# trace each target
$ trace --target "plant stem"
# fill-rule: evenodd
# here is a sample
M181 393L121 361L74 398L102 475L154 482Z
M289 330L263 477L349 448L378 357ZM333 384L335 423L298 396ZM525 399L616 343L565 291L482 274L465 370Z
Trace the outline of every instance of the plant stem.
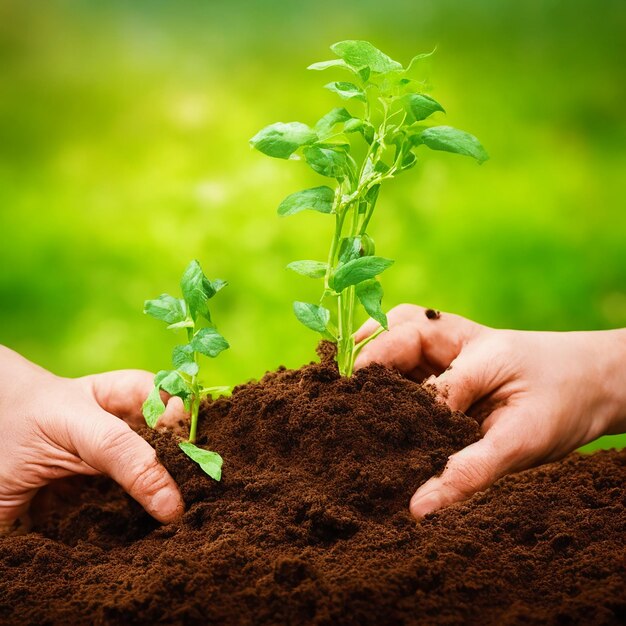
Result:
M191 385L192 389L191 402L191 416L189 436L188 441L195 444L197 433L198 418L200 402L200 388L197 373L192 376ZM187 331L189 343L192 339L195 331L195 323L193 328L188 328ZM194 350L193 359L197 365L197 354Z
M376 205L377 193L371 193L367 200L365 198L372 188L387 178L392 178L396 165L384 175L377 174L372 170L379 159L379 155L385 147L384 138L389 117L389 109L386 101L382 100L383 118L361 164L358 176L351 184L350 194L347 201L342 201L343 185L339 187L335 196L334 212L336 213L336 222L335 231L328 258L328 264L325 280L325 295L333 294L337 300L337 363L341 375L350 377L353 372L355 359L364 345L382 332L382 328L365 341L355 346L353 327L356 292L355 286L351 286L336 295L330 287L330 279L336 268L337 260L337 248L343 236L351 237L364 236ZM345 218L352 211L349 233L343 234ZM371 124L371 111L368 97L365 109L365 120ZM359 212L360 207L365 210Z
M331 290L330 283L330 278L333 272L338 245L341 237L341 233L343 226L343 222L345 215L345 211L342 210L342 206L341 199L342 191L341 186L336 191L333 209L335 213L335 230L328 256L327 265L324 284L325 284L325 292L329 292Z
M194 393L192 400L191 409L191 421L188 441L191 443L195 443L196 439L197 431L198 417L200 401L199 394Z
M362 341L355 345L351 353L351 358L350 371L353 371L355 361L361 351L369 342L373 340L381 334L385 330L381 325L376 331L367 337L362 340Z

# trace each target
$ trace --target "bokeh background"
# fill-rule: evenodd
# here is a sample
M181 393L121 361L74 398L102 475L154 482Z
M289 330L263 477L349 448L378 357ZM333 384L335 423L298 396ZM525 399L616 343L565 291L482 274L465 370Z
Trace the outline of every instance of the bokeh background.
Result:
M320 0L294 3L286 0L122 1L0 0L0 341L58 373L70 376L122 367L166 368L176 338L142 313L143 299L174 290L189 259L198 257L209 276L226 278L231 284L213 303L215 320L233 348L205 367L212 384L236 384L283 364L295 367L313 358L316 338L291 315L291 300L316 298L318 284L283 270L291 259L325 257L332 225L326 216L310 213L279 221L274 208L287 193L323 182L302 164L272 160L248 149L247 139L268 122L296 120L312 123L337 102L322 86L332 75L305 71L307 64L330 57L328 45L345 38L367 38L400 61L437 46L437 54L421 67L435 97L447 107L447 122L478 135L492 156L484 166L444 153L426 153L421 165L384 188L371 231L380 252L397 260L384 277L386 307L407 301L453 311L495 326L531 329L602 329L626 325L626 4L621 0L471 0ZM605 440L602 445L626 443L624 437Z

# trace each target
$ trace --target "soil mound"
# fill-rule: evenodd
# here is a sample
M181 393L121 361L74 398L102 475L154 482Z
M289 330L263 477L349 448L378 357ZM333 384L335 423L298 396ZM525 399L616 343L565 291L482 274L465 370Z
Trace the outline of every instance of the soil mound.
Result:
M93 478L30 535L0 539L0 622L8 624L315 624L319 625L502 624L622 624L626 620L625 513L626 452L602 452L589 457L574 455L561 462L503 479L490 490L416 524L408 514L408 500L417 486L444 467L448 455L478 438L477 422L434 401L431 391L379 366L368 367L349 380L341 379L327 356L321 364L269 373L260 381L237 387L232 397L205 404L198 443L220 452L225 460L222 483L213 482L179 451L173 434L144 432L180 486L188 508L181 522L161 528L112 482Z

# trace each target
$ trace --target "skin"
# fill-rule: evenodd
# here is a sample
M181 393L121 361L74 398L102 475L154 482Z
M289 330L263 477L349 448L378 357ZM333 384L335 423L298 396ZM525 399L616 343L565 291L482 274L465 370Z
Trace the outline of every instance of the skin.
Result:
M140 407L153 386L153 373L137 370L124 370L71 379L56 376L5 347L0 346L0 447L0 534L9 532L21 522L24 526L30 503L40 488L54 481L73 475L106 475L112 478L160 522L167 523L176 520L183 512L183 502L176 483L156 458L154 449L132 429L144 424ZM173 423L184 415L180 400L163 394L167 407L164 421Z
M454 314L442 313L437 317L420 306L404 304L393 309L388 315L389 329L364 347L355 364L357 368L376 362L396 368L411 379L432 383L440 399L453 410L463 411L480 421L482 438L451 456L442 474L426 481L414 494L410 503L410 511L418 519L441 508L466 499L475 493L484 490L504 475L556 460L602 435L626 432L626 329L583 332L536 332L493 329ZM356 334L357 342L372 334L380 325L370 319Z

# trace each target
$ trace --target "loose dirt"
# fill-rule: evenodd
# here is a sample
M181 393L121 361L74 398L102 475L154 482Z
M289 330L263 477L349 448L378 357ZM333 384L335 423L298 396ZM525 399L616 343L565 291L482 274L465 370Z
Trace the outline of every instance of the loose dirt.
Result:
M0 624L193 624L388 625L433 624L623 624L626 619L626 491L626 452L600 452L590 457L572 455L563 461L503 479L486 492L416 523L408 514L408 500L418 485L443 468L448 456L479 437L477 422L434 401L431 391L379 366L368 367L349 380L341 379L329 360L293 371L280 370L235 390L232 397L205 404L198 443L220 452L225 460L222 483L214 483L180 452L172 433L144 432L180 486L188 509L179 523L160 527L113 483L104 479L88 479L29 535L0 539Z

